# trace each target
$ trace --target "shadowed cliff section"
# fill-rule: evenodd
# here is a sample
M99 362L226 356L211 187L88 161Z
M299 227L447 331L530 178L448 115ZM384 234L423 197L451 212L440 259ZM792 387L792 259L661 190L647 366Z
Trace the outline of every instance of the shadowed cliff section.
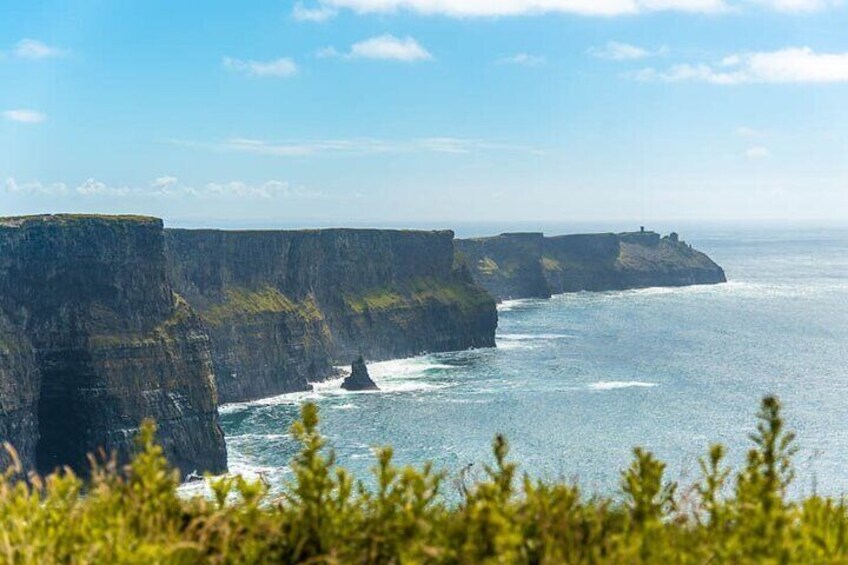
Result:
M14 446L24 467L28 469L34 468L36 446L38 438L37 407L40 384L40 375L37 369L31 344L12 323L2 310L0 310L0 442L5 441ZM4 468L11 462L6 449L0 449L0 469Z
M565 292L622 290L635 288L683 286L701 284L714 284L726 282L724 271L706 255L680 240L676 233L663 237L652 231L639 232L567 235L547 238L540 234L503 234L497 237L456 240L460 261L467 266L476 281L500 300L519 298L543 298Z
M454 268L453 233L449 231L431 232L384 230L336 229L328 230L275 231L165 230L171 282L204 320L212 341L213 358L221 402L232 402L309 389L309 383L333 375L333 364L347 364L360 353L373 360L404 357L424 353L493 346L497 317L494 300L473 282L467 270Z
M227 467L223 435L219 426L209 343L200 323L186 303L173 293L166 279L162 222L153 218L59 215L0 219L0 439L8 439L21 451L26 465L46 472L62 464L84 473L88 468L86 454L102 446L125 460L133 449L133 438L143 418L152 417L159 423L159 438L170 461L184 472L196 470L222 471ZM24 416L19 427L12 427L16 413Z

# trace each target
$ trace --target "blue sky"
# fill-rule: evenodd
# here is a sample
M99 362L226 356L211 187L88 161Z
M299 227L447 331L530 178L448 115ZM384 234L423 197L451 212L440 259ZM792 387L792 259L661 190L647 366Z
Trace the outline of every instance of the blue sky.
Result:
M848 211L848 4L830 0L339 0L224 2L109 1L41 2L0 0L0 205L1 215L63 211L154 214L174 222L271 221L308 223L498 221L584 221L845 220Z

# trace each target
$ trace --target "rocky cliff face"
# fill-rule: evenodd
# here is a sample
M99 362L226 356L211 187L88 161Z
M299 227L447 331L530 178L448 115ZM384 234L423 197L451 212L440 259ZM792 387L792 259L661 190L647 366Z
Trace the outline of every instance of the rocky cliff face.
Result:
M122 217L41 216L0 220L0 310L7 315L0 319L0 394L3 398L0 437L11 439L28 458L34 450L36 467L43 472L64 464L84 473L87 469L86 454L102 446L124 458L133 450L133 437L144 417L157 420L160 440L170 461L184 471L201 470L220 471L226 468L225 446L217 418L217 407L208 337L188 305L173 292L166 278L162 221L146 218ZM15 431L2 423L17 411L29 415Z
M21 462L25 470L35 468L35 458L36 446L39 436L37 422L37 411L38 393L40 386L40 375L36 367L31 344L11 322L4 312L0 311L0 442L9 442L17 451ZM4 469L11 461L7 450L0 448L0 469Z
M697 284L714 284L726 281L724 271L707 256L678 239L676 233L664 238L654 232L634 232L619 234L590 234L544 237L540 234L532 234L532 246L530 234L505 234L497 237L457 241L463 260L479 283L500 299L542 297L565 292L618 290L656 286L681 286Z
M494 301L473 282L467 271L454 269L453 232L427 232L341 229L337 230L265 231L166 230L169 273L174 285L203 318L211 336L214 365L222 402L240 401L309 388L309 382L329 377L334 363L345 363L361 353L374 360L408 356L422 353L493 346L497 317Z
M512 233L493 237L469 239L456 241L457 253L460 260L467 263L476 281L493 295L501 299L522 298L549 298L551 293L541 260L544 252L544 237L542 233Z

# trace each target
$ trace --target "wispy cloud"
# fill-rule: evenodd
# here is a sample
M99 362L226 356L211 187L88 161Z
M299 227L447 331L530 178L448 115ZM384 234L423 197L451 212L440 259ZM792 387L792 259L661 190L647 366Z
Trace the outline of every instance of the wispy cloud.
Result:
M38 40L26 38L18 42L15 47L13 53L17 58L32 59L43 59L61 57L68 54L67 50L62 49L48 45Z
M495 17L563 13L591 16L610 16L634 14L647 11L721 12L728 8L723 0L496 0L322 0L319 4L337 9L349 9L358 13L387 13L406 11L428 15L442 15L452 17Z
M298 70L297 64L291 58L282 58L266 61L245 60L229 57L223 57L222 64L226 70L245 74L254 77L290 77L296 74Z
M848 82L848 53L820 54L807 47L793 47L770 52L741 53L727 57L717 63L711 64L703 63L674 65L664 70L647 68L630 75L637 80L665 82L703 82L721 85L732 85L756 83L829 83Z
M28 124L36 124L44 122L47 117L44 113L29 109L11 109L2 112L3 120L14 122Z
M499 64L517 65L519 66L536 67L544 65L546 61L545 57L523 53L519 53L514 55L502 58L498 60Z
M754 146L747 149L746 154L747 158L752 160L756 160L765 159L771 157L771 153L767 147L761 146Z
M664 55L668 53L667 47L663 47L654 50L648 49L625 43L611 41L601 47L593 47L588 50L589 54L597 58L615 61L623 61L644 59L650 57Z
M292 12L292 16L296 21L320 23L331 19L337 15L337 10L331 6L318 4L308 8L303 2L299 1L295 3Z
M188 147L223 152L232 152L281 157L305 157L323 155L366 155L422 153L466 154L495 151L507 151L534 154L542 154L538 149L526 146L476 139L442 136L440 137L424 137L405 140L385 140L370 138L357 138L299 141L284 141L274 142L245 138L234 138L212 143L181 140L170 140L171 143Z
M91 178L72 188L65 183L44 183L37 181L20 183L11 177L4 179L3 190L8 194L52 196L74 196L88 198L106 197L111 198L129 197L140 198L211 198L290 199L313 199L323 197L320 192L301 187L296 187L287 182L276 180L271 180L260 183L251 183L240 181L211 182L198 186L181 183L178 178L167 175L155 179L146 187L132 187L120 185L113 185Z
M842 0L751 0L753 3L762 5L777 11L793 13L794 12L815 12L837 7L844 3Z
M756 138L763 137L767 134L764 131L754 128L747 126L739 126L734 132L737 136L745 138Z
M782 12L807 12L821 10L841 5L844 0L315 0L309 4L299 4L302 10L309 12L327 10L335 15L338 10L346 9L361 14L389 14L403 11L425 15L437 15L458 18L522 16L552 14L570 14L584 16L608 17L660 12L674 12L712 14L729 13L756 6Z

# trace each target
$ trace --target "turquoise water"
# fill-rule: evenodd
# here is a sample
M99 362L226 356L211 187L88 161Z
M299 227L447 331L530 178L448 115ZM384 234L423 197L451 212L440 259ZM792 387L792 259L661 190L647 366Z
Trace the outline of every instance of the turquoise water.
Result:
M504 432L522 469L540 477L577 479L587 490L609 493L617 487L620 469L628 464L633 445L645 446L669 463L669 476L685 482L696 476L698 459L715 440L727 444L733 461L742 461L760 397L775 392L785 402L788 424L800 434L798 491L848 492L848 362L848 232L832 230L734 231L702 230L687 238L725 267L730 283L721 286L562 295L547 301L514 301L501 306L497 348L371 364L372 377L383 390L376 393L349 393L338 389L339 381L319 384L315 392L282 396L253 403L223 406L221 412L233 472L266 474L272 481L288 474L286 466L296 447L287 432L301 402L312 399L321 407L322 428L343 464L364 478L373 464L372 447L393 444L398 462L417 464L429 459L453 475L471 463L473 473L489 460L491 437Z

